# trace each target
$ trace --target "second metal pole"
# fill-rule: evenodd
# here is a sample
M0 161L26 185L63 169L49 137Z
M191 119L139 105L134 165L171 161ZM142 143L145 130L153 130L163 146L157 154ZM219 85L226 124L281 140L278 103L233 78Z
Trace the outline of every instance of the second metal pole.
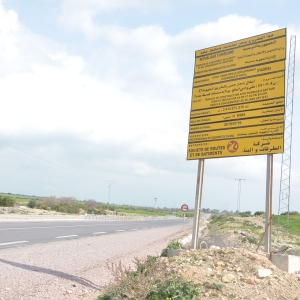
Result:
M271 223L268 227L272 214L272 193L273 173L273 154L268 154L267 157L267 162L266 183L266 201L265 222L265 228L266 232L265 237L265 251L266 253L270 253L271 249L271 234L272 230Z
M203 178L204 174L204 159L200 159L198 163L197 182L196 191L195 204L194 215L193 228L192 239L191 248L195 250L197 249L198 235L199 232L200 216L201 205L202 195Z

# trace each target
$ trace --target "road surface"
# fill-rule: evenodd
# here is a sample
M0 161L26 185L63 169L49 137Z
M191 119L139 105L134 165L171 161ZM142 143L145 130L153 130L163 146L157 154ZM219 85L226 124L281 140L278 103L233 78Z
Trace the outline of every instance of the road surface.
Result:
M107 235L129 231L144 230L183 224L183 219L170 219L168 220L155 220L133 221L73 221L63 222L65 221L49 222L45 221L41 222L8 222L0 223L0 249L40 243L47 243L49 242L80 238L92 236ZM190 222L190 220L186 220L186 222Z

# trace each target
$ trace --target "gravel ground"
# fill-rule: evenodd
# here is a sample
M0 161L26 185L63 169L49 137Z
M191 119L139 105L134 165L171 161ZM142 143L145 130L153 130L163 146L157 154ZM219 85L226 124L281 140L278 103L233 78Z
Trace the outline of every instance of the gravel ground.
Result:
M46 244L40 244L0 250L0 299L6 300L11 299L15 300L28 299L96 299L102 287L112 279L110 272L106 269L106 262L112 262L117 263L121 260L125 266L134 266L133 261L135 257L142 258L148 255L158 255L167 244L170 239L183 235L182 225L175 225L175 226L105 235L65 241L54 242ZM192 221L185 225L185 229L190 229L192 225Z

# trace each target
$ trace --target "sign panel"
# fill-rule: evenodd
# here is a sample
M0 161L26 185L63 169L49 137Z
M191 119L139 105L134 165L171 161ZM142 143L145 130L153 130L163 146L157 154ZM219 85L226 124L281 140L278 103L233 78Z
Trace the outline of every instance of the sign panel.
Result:
M283 153L283 134L277 135L261 137L254 137L237 139L233 139L214 141L205 142L197 143L190 144L188 148L188 159L194 159L226 157L240 156L251 155Z
M283 152L285 77L286 37L286 28L250 38L214 47L196 51L194 76L190 120L190 128L187 159L193 159L279 153Z
M243 112L262 108L267 108L271 109L273 107L277 107L275 108L282 107L284 110L284 98L278 98L280 99L275 99L269 100L250 103L245 104L241 104L226 106L221 107L202 110L199 110L191 111L191 120L192 122L192 118L203 117L226 114L230 112L231 113Z
M193 83L193 87L199 87L205 85L237 79L238 79L255 76L264 74L276 72L285 70L285 61L277 61L265 65L263 66L260 65L258 66L242 68L237 70L223 72L221 73L210 75L198 77L195 77Z
M188 209L188 205L184 204L181 206L182 213L183 212L187 212L189 208Z
M214 53L225 50L229 50L238 47L255 44L259 42L266 41L276 38L284 36L286 36L286 28L285 28L278 30L264 34L232 42L217 46L196 51L196 57L199 56Z
M197 88L193 88L192 105L192 110L221 106L251 102L256 101L281 97L284 97L285 89L285 72L283 71L274 73L231 81L224 83L220 83L204 86Z
M280 38L276 39L266 42L259 43L254 45L246 46L230 50L219 52L198 57L196 57L195 68L195 77L217 73L226 70L233 70L239 68L252 66L271 62L285 59L286 50L285 45L285 36Z

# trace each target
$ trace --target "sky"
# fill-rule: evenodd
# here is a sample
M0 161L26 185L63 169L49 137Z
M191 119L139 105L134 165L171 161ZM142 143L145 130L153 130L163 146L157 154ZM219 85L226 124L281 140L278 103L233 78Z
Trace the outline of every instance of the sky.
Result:
M196 188L197 161L186 161L195 51L201 49L287 27L287 45L292 35L298 35L300 23L298 16L300 4L297 0L254 0L250 2L242 0L151 0L0 0L0 97L1 101L0 128L0 192L44 196L73 196L80 200L94 199L100 202L108 202L109 190L107 180L113 180L109 202L119 204L154 206L154 197L159 207L179 207L184 204L194 208ZM266 155L244 157L209 159L205 160L202 208L237 210L238 183L235 179L242 178L241 211L265 211L266 188ZM299 94L298 89L300 78L297 74L300 55L297 50L296 59L291 186L291 210L300 210L300 160L297 156L300 145L298 137L300 126L299 117ZM281 153L274 156L273 213L278 210L281 163Z

